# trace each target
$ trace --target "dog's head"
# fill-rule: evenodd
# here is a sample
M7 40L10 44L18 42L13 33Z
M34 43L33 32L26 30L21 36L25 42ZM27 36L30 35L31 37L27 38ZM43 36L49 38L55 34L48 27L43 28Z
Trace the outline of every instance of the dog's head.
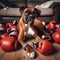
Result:
M40 10L37 9L32 7L28 7L24 9L23 14L25 18L24 19L25 23L28 23L30 21L31 23L34 19L35 18L40 16Z

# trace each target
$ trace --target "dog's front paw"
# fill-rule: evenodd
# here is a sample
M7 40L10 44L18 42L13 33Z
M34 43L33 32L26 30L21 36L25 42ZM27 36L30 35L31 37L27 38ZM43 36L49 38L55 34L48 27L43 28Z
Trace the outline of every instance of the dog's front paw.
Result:
M25 49L27 53L27 56L31 58L35 58L36 56L36 54L34 50L30 45L26 45Z
M28 57L33 58L31 59L35 58L36 54L35 52L30 52L32 53L27 53Z

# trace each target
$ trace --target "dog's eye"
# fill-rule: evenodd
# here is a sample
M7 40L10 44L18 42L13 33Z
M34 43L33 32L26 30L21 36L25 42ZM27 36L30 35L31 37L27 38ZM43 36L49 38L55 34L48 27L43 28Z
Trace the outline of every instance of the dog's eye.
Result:
M29 11L25 11L25 14L26 16L30 14L30 12Z

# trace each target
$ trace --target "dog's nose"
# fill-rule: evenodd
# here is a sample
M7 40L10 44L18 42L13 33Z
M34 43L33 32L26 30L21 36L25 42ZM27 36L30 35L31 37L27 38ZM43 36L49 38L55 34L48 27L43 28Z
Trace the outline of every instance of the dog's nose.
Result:
M31 14L29 14L28 19L32 19L33 17L33 15Z

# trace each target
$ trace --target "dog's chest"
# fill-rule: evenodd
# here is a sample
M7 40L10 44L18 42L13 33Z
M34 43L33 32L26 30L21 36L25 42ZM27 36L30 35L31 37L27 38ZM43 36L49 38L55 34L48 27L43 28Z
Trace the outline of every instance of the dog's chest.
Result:
M30 27L28 27L28 24L25 24L25 30L24 35L33 35L34 33L33 29Z

